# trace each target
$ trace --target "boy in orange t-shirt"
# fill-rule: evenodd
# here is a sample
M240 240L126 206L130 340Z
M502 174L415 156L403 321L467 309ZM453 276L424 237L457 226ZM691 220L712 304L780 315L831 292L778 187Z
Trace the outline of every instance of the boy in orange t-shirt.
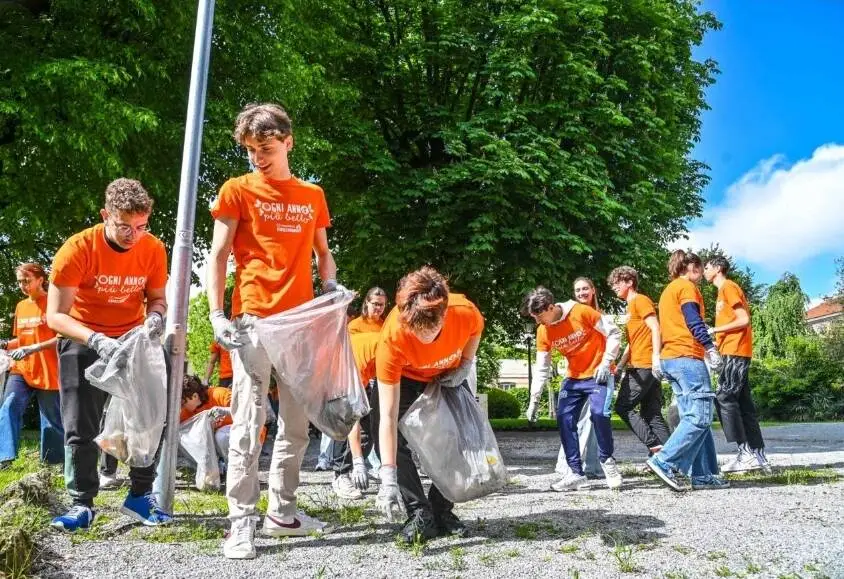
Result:
M704 278L718 288L715 324L709 331L716 339L724 364L718 378L718 386L716 394L716 408L726 440L738 444L738 454L720 468L724 472L736 472L761 469L770 472L772 468L765 455L763 439L749 381L749 372L752 355L752 330L748 302L740 286L726 277L730 269L729 260L717 255L705 264L703 272Z
M647 296L638 292L638 272L630 266L621 266L613 269L608 278L608 283L619 298L626 301L628 318L626 329L628 336L628 343L619 365L628 368L624 374L618 395L615 410L648 449L650 455L659 451L671 434L662 415L663 396L661 384L662 374L660 358L661 338L655 306ZM635 411L638 405L640 412Z
M567 375L561 388L557 416L561 439L570 471L561 480L551 485L551 489L558 492L585 487L588 483L583 471L577 431L577 424L584 404L590 404L591 418L597 439L599 461L605 474L608 488L621 488L622 477L613 457L614 444L610 419L613 389L611 366L618 354L620 343L620 332L616 326L603 319L601 313L591 307L572 300L562 303L555 303L553 294L541 285L525 296L521 314L534 318L537 324L537 357L533 382L531 386L531 397L538 399L549 376L551 351L556 348L568 361Z
M100 358L110 359L119 347L118 337L143 324L152 339L160 338L164 328L163 317L166 312L165 286L167 279L166 251L163 243L147 231L153 202L139 181L122 178L109 183L105 193L105 208L100 212L104 222L70 237L54 256L47 305L47 324L60 335L58 346L62 415L66 436L66 485L74 506L64 515L53 519L52 527L68 531L88 528L94 519L93 502L99 490L97 466L98 450L94 440L98 433L107 394L89 383L85 377L85 370ZM155 464L145 468L131 467L129 473L131 486L121 511L147 526L169 523L173 517L161 510L151 492L157 469Z
M47 326L46 319L47 296L46 292L47 274L42 265L35 263L25 263L16 268L18 286L27 297L17 304L12 331L14 340L0 340L0 347L9 350L13 362L10 370L0 411L0 470L7 468L17 456L23 417L30 398L34 394L38 401L40 416L40 460L50 464L61 464L64 460L64 433L61 416L56 347L56 334Z
M231 442L228 461L227 492L231 530L223 546L224 555L231 559L255 558L254 536L258 518L257 503L259 498L258 463L261 447L259 434L264 425L272 366L264 346L259 343L253 327L255 321L306 303L314 297L311 273L312 255L316 255L317 267L325 292L343 288L336 283L336 266L328 246L326 229L331 224L324 192L319 186L292 176L287 157L294 144L290 118L278 104L257 104L245 107L235 122L234 139L245 148L256 171L226 181L211 208L214 226L207 281L210 316L216 341L232 354L233 373ZM296 494L302 460L308 444L308 418L285 384L279 381L279 426L272 455L268 485L269 501L261 532L269 537L300 536L323 532L325 524L297 510ZM223 312L227 260L231 253L235 259L235 284L232 300L232 321Z

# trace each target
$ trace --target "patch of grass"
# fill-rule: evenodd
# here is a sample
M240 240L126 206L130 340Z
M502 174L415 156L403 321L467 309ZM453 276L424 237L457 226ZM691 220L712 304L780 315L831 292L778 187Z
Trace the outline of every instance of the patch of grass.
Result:
M501 555L498 553L486 553L476 557L479 563L486 567L492 568L496 566L501 559Z
M635 562L633 549L628 545L621 545L617 544L613 550L613 556L616 561L617 566L620 572L625 573L633 573L638 571L638 567Z
M733 571L727 567L723 565L721 565L714 570L714 574L719 577L730 577L736 575Z
M423 542L420 536L416 536L414 542L409 544L403 541L398 537L394 540L396 547L403 551L409 552L413 557L418 558L424 553L426 546L425 542Z
M574 569L570 571L570 576L569 574L570 579L580 579L581 575L579 570Z
M521 553L519 549L517 549L513 548L506 551L504 553L507 557L512 558L516 558L521 556Z
M791 467L785 469L777 470L769 475L759 471L754 471L746 473L728 474L729 480L741 482L745 481L787 486L794 485L809 485L833 483L841 480L842 476L832 469L813 469L805 467Z
M182 514L212 516L226 516L228 513L228 503L225 494L221 492L209 492L188 491L178 493L174 500L174 512L177 514Z
M748 561L745 570L745 574L751 575L760 573L762 570L761 566L750 561Z
M223 529L203 522L186 521L178 524L161 526L146 530L142 528L133 529L130 535L134 538L153 543L175 543L220 540L223 536Z
M688 579L688 577L685 573L678 571L669 571L663 574L663 579Z
M672 548L677 552L683 555L687 555L691 553L692 549L689 547L682 545L673 545Z
M564 544L559 547L559 552L566 554L571 554L575 553L580 549L579 545L572 543Z
M487 524L487 519L485 518L477 517L476 522L476 528L478 531L482 531L486 530Z
M514 532L515 536L520 539L529 540L536 540L539 528L537 524L533 523L524 523L516 526Z
M365 520L365 510L363 506L353 505L345 505L339 510L338 517L339 523L343 525L351 525L359 523Z
M451 566L453 570L458 571L465 570L467 566L465 559L465 550L461 547L454 547L449 551L449 555L451 560Z
M705 554L705 558L711 561L721 560L727 557L726 553L722 551L712 551Z
M556 419L540 418L535 422L531 423L525 418L501 418L497 419L490 419L490 423L493 429L499 431L558 431L558 427ZM627 426L617 415L613 415L611 421L613 430L628 430Z

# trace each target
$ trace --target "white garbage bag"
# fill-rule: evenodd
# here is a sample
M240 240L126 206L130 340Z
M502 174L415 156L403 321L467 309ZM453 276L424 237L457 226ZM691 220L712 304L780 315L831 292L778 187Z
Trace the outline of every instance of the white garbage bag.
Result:
M5 382L7 374L12 362L11 358L5 350L0 349L0 401L1 403L5 392Z
M214 426L219 415L218 408L213 408L197 414L180 424L179 433L180 450L194 461L196 465L195 485L198 490L215 490L220 488L221 483L219 465L215 443Z
M85 370L86 379L94 386L112 395L105 418L103 430L95 440L102 450L110 454L131 467L148 467L154 463L165 422L167 397L167 375L163 349L158 341L151 341L145 327L140 325L119 338L121 345L109 360L100 359Z
M326 294L295 308L254 322L258 339L265 349L280 381L289 387L294 398L302 405L310 421L325 434L336 440L345 440L355 423L371 410L355 364L346 327L346 308L354 297L353 293L337 291Z
M411 449L417 453L423 470L446 498L455 503L464 502L484 496L501 489L507 483L508 475L492 429L476 400L466 387L442 388L432 383L411 406L399 421L399 427Z

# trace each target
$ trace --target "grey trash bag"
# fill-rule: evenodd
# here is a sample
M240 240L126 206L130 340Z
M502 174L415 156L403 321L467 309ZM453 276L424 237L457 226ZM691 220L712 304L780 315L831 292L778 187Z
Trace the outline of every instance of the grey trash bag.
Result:
M676 396L672 393L672 398L668 408L667 416L667 420L669 428L672 433L678 426L680 421L680 417L678 405Z
M345 440L355 423L371 410L355 364L346 324L346 309L355 294L335 290L290 310L256 321L254 327L259 341L266 351L279 380L290 388L291 394L302 405L309 420L324 433L335 440Z
M112 395L105 418L103 430L95 440L101 449L131 467L148 467L154 463L165 422L167 395L167 375L163 349L158 341L151 341L145 326L138 326L119 338L121 345L109 360L99 359L85 370L85 378L94 386Z
M195 487L199 490L215 490L220 488L221 482L214 435L214 426L218 413L213 408L197 414L180 424L179 431L179 440L180 450L189 457L196 464Z
M411 449L417 453L422 467L445 498L456 503L469 501L498 491L507 483L508 475L493 431L476 400L466 387L444 388L430 384L399 421L399 428Z

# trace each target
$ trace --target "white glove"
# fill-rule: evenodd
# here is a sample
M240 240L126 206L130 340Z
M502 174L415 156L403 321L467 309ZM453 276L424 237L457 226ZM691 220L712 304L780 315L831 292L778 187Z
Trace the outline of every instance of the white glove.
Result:
M708 326L707 331L711 338L712 337L714 338L716 334L715 328L713 327L709 327Z
M153 312L148 314L144 324L149 336L151 340L158 340L164 332L164 323L162 315L157 312Z
M229 320L225 315L224 310L216 310L210 313L209 318L212 325L215 339L217 343L227 350L232 350L240 347L244 344L240 340L241 336L233 321Z
M323 293L328 293L338 291L345 293L351 293L347 288L342 285L338 283L336 279L329 279L324 281L322 285Z
M719 352L716 347L713 346L706 350L705 355L705 359L710 368L712 372L716 373L720 372L723 366L723 360Z
M362 456L357 458L353 458L353 469L350 476L353 483L356 488L362 491L368 489L369 484L369 480L366 463L366 459Z
M651 367L652 375L659 381L661 381L664 375L661 364L660 354L655 352L652 358L652 369Z
M379 472L380 476L380 486L376 501L376 507L381 510L388 521L392 522L394 519L394 515L401 515L403 509L403 505L397 482L397 473L396 466L382 464Z
M611 375L610 366L609 362L602 362L595 371L594 376L595 379L598 384L604 384L608 383Z
M535 422L537 418L538 406L538 397L531 396L528 408L526 412L526 415L529 422Z
M27 346L21 347L11 351L9 355L14 361L19 361L38 351L39 347L36 345Z
M472 365L472 359L462 359L460 365L456 368L443 373L435 379L435 382L441 386L451 388L459 386L468 378Z
M119 341L113 338L108 337L101 333L95 331L89 338L87 342L87 346L95 351L100 358L107 361L112 357L119 347L120 345Z

